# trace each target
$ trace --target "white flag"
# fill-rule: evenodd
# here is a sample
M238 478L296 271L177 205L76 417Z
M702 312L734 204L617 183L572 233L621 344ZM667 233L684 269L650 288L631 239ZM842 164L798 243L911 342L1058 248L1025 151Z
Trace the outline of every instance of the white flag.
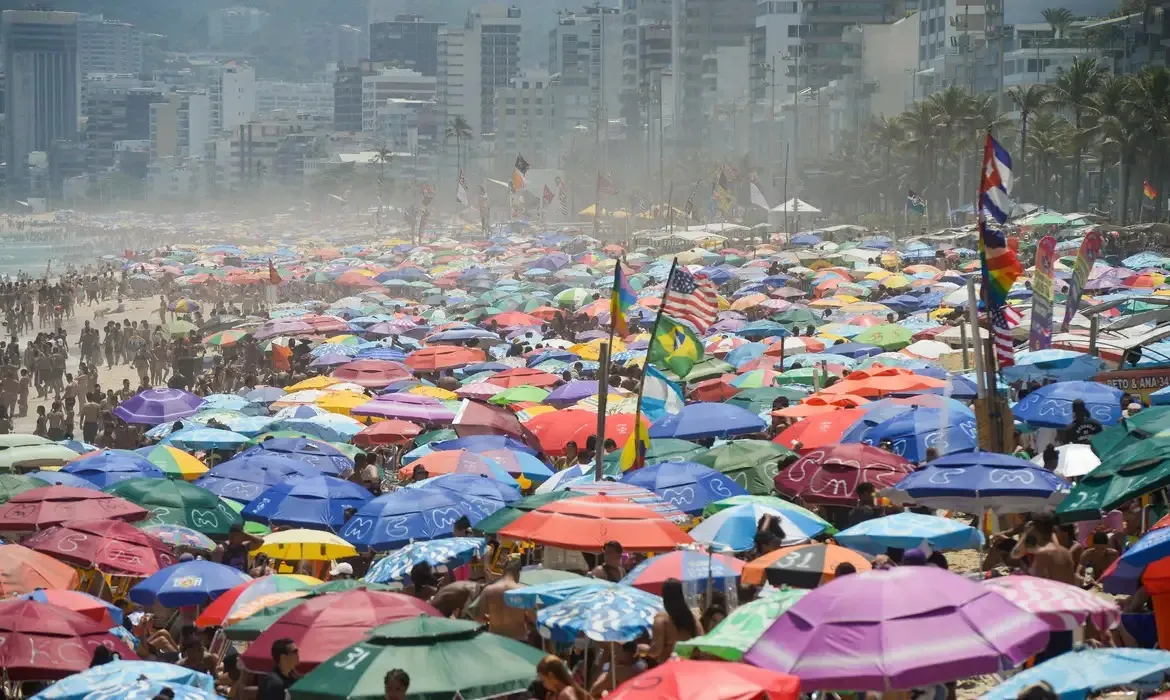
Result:
M469 202L464 172L461 169L459 176L457 187L456 196L457 202L467 207Z
M750 199L752 204L763 208L766 210L771 210L763 194L756 184L753 181L750 185Z

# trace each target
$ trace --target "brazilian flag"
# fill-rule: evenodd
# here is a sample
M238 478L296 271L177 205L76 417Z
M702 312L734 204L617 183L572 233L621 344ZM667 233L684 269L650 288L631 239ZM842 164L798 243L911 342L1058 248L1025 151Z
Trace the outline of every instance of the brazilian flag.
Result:
M668 368L681 378L689 374L693 366L704 359L703 346L693 328L661 313L658 318L648 350L648 361L664 368Z

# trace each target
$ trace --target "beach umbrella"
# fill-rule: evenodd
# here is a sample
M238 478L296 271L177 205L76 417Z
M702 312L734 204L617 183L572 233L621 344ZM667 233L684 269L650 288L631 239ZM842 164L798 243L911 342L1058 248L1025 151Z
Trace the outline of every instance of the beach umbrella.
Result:
M396 549L414 540L430 540L450 535L452 524L462 516L467 516L473 525L500 508L499 503L476 497L462 497L457 493L445 489L424 487L411 489L401 489L376 497L362 506L340 531L342 537L362 550L386 551Z
M172 689L192 688L214 693L214 679L211 675L173 664L153 661L134 661L121 659L82 670L50 685L33 697L39 700L87 700L92 693L105 691L119 693L142 679L165 684ZM176 700L190 700L183 696L176 694Z
M1065 521L1086 520L1098 520L1102 514L1114 509L1122 504L1158 490L1170 483L1170 437L1151 437L1137 442L1116 452L1108 453L1106 460L1090 473L1082 477L1056 509L1056 513ZM4 510L0 506L0 517Z
M173 608L194 605L204 605L234 587L251 579L244 573L235 568L204 560L193 560L174 564L162 569L132 587L128 593L129 599L143 606L150 606L156 602L165 607Z
M204 402L200 407L200 411L224 410L237 411L241 412L254 405L242 396L234 394L212 394L204 397Z
M760 519L765 516L770 516L779 522L785 534L784 544L793 544L811 539L825 530L825 526L815 522L799 521L789 517L784 511L753 503L747 503L722 510L708 517L688 532L696 542L708 545L718 551L728 550L738 552L749 551L755 547L755 537Z
M323 663L298 681L292 693L293 700L382 700L385 696L384 677L393 668L410 668L409 698L413 700L444 700L450 698L482 698L503 696L524 691L534 680L537 665L544 657L543 651L520 642L487 632L487 626L472 621L424 617L377 626L367 638L337 652L334 663ZM356 660L342 664L345 659Z
M883 490L882 494L897 503L913 502L933 508L979 513L990 507L998 513L1041 511L1057 506L1067 495L1071 484L1041 466L1007 455L977 450L944 456L927 463L891 487Z
M233 526L242 525L242 520L220 497L208 490L193 484L175 480L129 479L104 490L108 492L149 510L149 522L153 524L172 524L188 527L209 536L226 537Z
M866 410L859 408L842 408L836 411L819 413L805 418L786 428L773 440L776 444L795 449L818 449L831 448L842 443L845 435L866 416ZM824 398L830 398L828 394L823 394Z
M664 438L652 442L646 452L645 459L647 463L653 463L665 461L675 458L681 459L706 454L710 452L696 443L684 440ZM620 461L620 451L615 451L605 456L604 462L607 472L618 469ZM750 441L736 441L723 446L741 443ZM701 461L697 459L693 461Z
M619 584L584 576L573 575L571 578L554 580L541 583L528 583L523 587L505 591L503 602L510 607L531 610L556 604L580 593L597 589L618 587ZM521 578L523 583L524 572L522 571Z
M248 442L249 438L239 433L227 430L196 425L171 433L163 439L162 444L175 446L181 449L194 451L217 450L234 450Z
M41 479L26 475L4 474L0 474L0 505L6 502L13 496L37 488L50 485L50 483Z
M246 606L268 596L293 593L306 594L321 582L316 579L306 576L275 574L249 580L236 586L219 596L209 605L201 611L194 624L199 627L211 627L224 626Z
M459 473L464 474L476 474L488 477L512 486L518 486L516 480L498 463L486 456L461 450L442 450L431 452L413 461L399 470L399 478L405 481L416 466L423 466L431 476Z
M834 537L839 544L871 555L884 554L889 548L910 549L928 547L933 550L978 549L984 544L983 534L974 528L954 519L909 512L900 512L895 514L867 520L837 533Z
M475 528L480 531L491 534L495 534L502 528L512 523L522 515L537 509L549 503L570 498L580 498L586 494L561 489L526 496L487 516L475 524Z
M444 345L427 347L416 350L408 354L405 360L405 365L416 372L431 372L463 366L487 360L484 352L478 349Z
M1056 447L1058 458L1055 474L1066 479L1073 479L1085 476L1101 465L1101 460L1095 455L1091 446L1073 443ZM1043 467L1044 463L1044 454L1039 454L1031 460L1032 464Z
M71 520L66 524L50 527L24 539L24 546L81 568L98 570L104 574L143 578L177 562L172 550L160 540L128 523L114 520Z
M672 659L667 663L639 674L623 683L605 697L615 700L796 700L801 696L799 678L756 668L743 664L704 660Z
M1139 691L1153 692L1160 687L1170 667L1170 652L1158 649L1114 648L1083 648L1067 652L1023 671L995 686L982 696L985 700L1015 700L1022 691L1039 683L1048 683L1059 700L1085 700L1097 691L1120 686L1133 687Z
M573 409L552 412L539 415L528 421L525 425L536 437L546 454L557 456L563 455L568 442L575 442L580 447L584 446L588 438L597 434L597 414L591 411ZM635 417L633 414L617 414L605 416L604 439L613 439L620 450L632 434ZM649 426L650 421L644 416L640 419Z
M300 528L276 531L263 537L263 543L256 551L275 559L294 561L302 560L311 561L326 561L356 556L356 550L352 545L333 533Z
M424 562L441 572L456 568L468 563L475 557L483 556L487 544L483 538L467 537L449 537L425 542L414 542L378 560L372 565L364 578L368 582L384 584L399 582L408 577L413 566Z
M903 326L894 324L882 324L869 327L851 340L859 344L875 346L887 351L899 350L906 347L912 343L913 330Z
M763 432L768 425L756 415L738 407L722 403L710 403L700 402L685 405L679 413L665 415L650 426L649 433L651 438L674 438L691 440L710 437L723 438L751 433Z
M712 501L739 495L746 495L747 491L733 479L710 467L694 462L673 461L652 464L622 475L622 482L648 489L686 513L699 513Z
M1116 602L1078 587L1057 581L1024 575L1012 575L984 580L984 584L1025 610L1032 613L1048 624L1053 631L1073 631L1083 628L1086 622L1091 622L1096 629L1103 632L1117 627L1121 622L1121 610Z
M93 620L104 625L108 628L122 625L123 619L123 612L113 604L83 592L68 590L36 590L16 597L20 599L46 603L80 613Z
M370 492L361 485L331 476L323 475L302 479L292 483L276 484L263 492L246 506L242 512L244 518L272 525L334 531L342 527L346 521L345 512L348 508L358 509L373 497Z
M166 475L163 471L141 455L129 450L104 450L99 452L81 456L62 468L61 472L82 478L92 483L99 488L105 488L124 480L138 478L165 479Z
M1016 666L1048 645L1049 626L982 585L935 567L899 567L886 571L868 571L845 576L810 592L786 611L744 656L746 663L799 676L805 691L833 688L887 692L945 683L976 675L997 673ZM839 642L845 637L851 641L846 646Z
M510 539L530 541L571 550L600 551L605 543L617 537L623 545L636 551L668 551L693 540L676 525L649 508L623 499L602 495L563 500L547 504L523 515L499 531L499 536Z
M235 459L257 456L274 455L285 457L312 467L326 474L336 476L346 476L353 470L355 462L335 447L320 440L301 437L294 438L276 438L263 440L258 444L240 453Z
M912 462L920 462L926 459L928 449L933 448L941 454L974 450L978 446L976 422L972 416L953 411L930 408L915 408L877 423L861 434L860 441L870 444L878 444L889 440L893 453Z
M249 503L273 485L320 475L321 471L307 464L296 460L285 454L264 452L250 455L239 455L210 469L207 474L195 481L195 485L204 488L221 497L245 504Z
M734 589L738 582L743 566L743 562L731 556L691 550L678 550L646 559L629 571L620 583L660 596L664 582L668 579L676 579L683 583L685 589L700 592L706 589L709 581L716 590Z
M220 696L213 690L207 690L181 685L173 687L167 682L154 682L143 680L130 680L123 686L119 688L111 687L96 689L84 696L84 700L152 700L161 694L179 700L220 700ZM123 628L116 627L110 631L117 636Z
M1124 417L1118 422L1090 438L1090 444L1098 457L1117 454L1121 450L1170 428L1170 406L1153 406L1128 417Z
M914 465L901 457L876 447L862 444L846 444L805 451L796 461L782 469L775 478L776 489L783 495L809 504L853 506L857 503L856 486L864 482L873 484L879 489L896 484L914 469Z
M1017 420L1021 420L1035 427L1066 428L1073 420L1072 405L1075 400L1082 400L1091 417L1103 425L1113 425L1121 419L1120 400L1123 392L1111 386L1091 381L1063 381L1044 386L1031 392L1013 407L1013 414Z
M739 661L780 615L808 592L802 589L769 589L762 592L759 598L734 609L717 625L704 635L676 643L675 651L682 658L687 658L697 651L728 661Z
M794 452L781 444L765 440L739 439L733 440L691 457L694 461L708 466L730 477L750 494L757 495L772 494L775 488L773 481L780 468L778 464L796 456ZM651 444L653 449L661 440L654 440Z
M277 422L273 427L279 430L292 430L310 435L324 441L343 442L348 442L366 426L351 417L327 411L320 415L304 419L290 419Z
M417 424L401 420L386 419L364 428L352 437L353 444L365 448L370 448L382 445L397 445L404 444L420 434L422 430Z
M652 627L655 616L663 610L662 600L659 596L626 586L614 586L586 589L562 601L539 610L537 614L537 629L542 637L558 643L572 643L579 635L597 642L628 642L644 634Z
M0 602L0 637L5 641L0 647L0 665L7 681L43 681L61 679L88 668L92 658L92 650L98 646L105 646L125 659L137 660L135 653L122 642L109 633L109 627L78 612L46 603L18 599Z
M787 586L812 589L833 580L837 566L844 562L851 563L858 571L869 570L871 566L868 557L845 547L832 544L810 543L781 548L768 553L749 562L744 568L740 578L744 584L761 585L766 582L774 586Z
M178 448L167 445L155 445L134 450L136 453L142 456L161 470L169 479L181 479L187 481L192 481L207 473L208 468L202 461Z
M180 389L148 389L123 402L113 409L113 414L128 423L154 425L170 422L193 415L199 410L205 401L201 398Z
M500 449L490 449L477 453L495 462L507 473L514 476L522 476L532 481L541 482L552 476L553 472L548 466L534 455L527 451Z
M15 446L0 450L0 470L12 471L40 467L53 467L65 464L78 457L79 453L63 445L54 443Z
M382 418L392 418L425 423L450 423L456 418L456 411L437 399L406 393L385 394L351 409L351 414L357 416L372 416Z
M205 336L203 340L204 344L216 347L226 347L235 345L241 340L248 335L247 331L239 329L228 329Z
M703 511L703 517L708 517L727 509L742 505L757 505L779 511L784 514L803 530L820 530L831 534L836 532L830 522L808 509L778 497L766 495L749 495L743 496L736 496L711 502Z
M64 486L48 486L30 490L14 496L0 508L0 532L32 532L73 520L110 519L128 521L142 520L148 516L147 510L122 498L88 489L75 488Z
M371 629L379 625L420 616L441 616L440 612L426 602L405 594L355 589L350 591L312 597L289 610L259 636L241 655L241 660L246 668L254 672L269 672L273 667L273 661L269 652L273 641L284 638L292 639L302 651L298 657L297 672L305 673L321 664L345 648L363 639Z
M204 534L193 529L182 526L170 524L159 524L147 522L143 522L136 525L145 532L153 536L172 548L183 547L209 553L214 552L216 543Z
M354 383L367 388L380 389L396 381L410 379L413 375L408 367L397 362L385 360L359 359L340 366L333 370L331 376L342 381Z
M38 589L67 590L76 588L79 583L79 575L75 569L62 561L18 544L2 544L0 548L0 596L6 597L31 592Z
M1076 351L1052 348L1034 351L1025 351L1017 354L1013 365L1002 369L1002 374L1009 382L1078 381L1088 380L1105 369L1105 363L1100 358Z

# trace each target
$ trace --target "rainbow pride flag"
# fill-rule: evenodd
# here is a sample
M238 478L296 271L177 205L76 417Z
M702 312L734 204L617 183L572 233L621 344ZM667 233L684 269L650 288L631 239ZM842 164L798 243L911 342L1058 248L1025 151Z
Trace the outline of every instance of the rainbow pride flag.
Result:
M620 262L614 268L614 278L610 302L611 325L614 335L621 337L629 335L628 318L627 319L628 309L637 301L637 297L622 270Z

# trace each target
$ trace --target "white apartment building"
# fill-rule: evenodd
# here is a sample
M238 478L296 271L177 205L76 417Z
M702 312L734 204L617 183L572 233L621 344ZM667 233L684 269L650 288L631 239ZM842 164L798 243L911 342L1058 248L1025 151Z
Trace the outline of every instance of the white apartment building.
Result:
M482 117L481 84L482 73L481 64L482 57L478 32L472 29L443 27L438 32L438 72L436 80L436 99L443 112L444 123L449 124L457 117L461 117L471 128L473 140L481 135Z
M279 81L256 81L256 108L257 116L263 119L270 118L277 112L286 112L294 114L307 114L332 119L334 106L334 86L332 82L295 83Z
M437 77L425 76L416 71L402 68L382 68L377 74L362 77L362 132L373 133L376 129L379 112L385 108L388 100L410 100L428 102L435 99L437 84Z
M174 91L166 96L166 101L150 104L150 137L152 161L167 158L183 159L198 158L202 156L204 142L211 137L211 112L209 95L203 90Z
M799 53L801 40L799 35L801 23L802 0L758 0L757 7L756 27L764 29L765 37L764 63L770 67L763 75L765 86L764 96L770 101L775 90L775 100L780 101L791 98L796 89L796 79L787 69L793 58Z
M221 64L215 63L198 67L208 91L211 104L212 120L211 124L213 132L230 131L256 117L257 97L255 75L254 69L248 65L233 61Z

